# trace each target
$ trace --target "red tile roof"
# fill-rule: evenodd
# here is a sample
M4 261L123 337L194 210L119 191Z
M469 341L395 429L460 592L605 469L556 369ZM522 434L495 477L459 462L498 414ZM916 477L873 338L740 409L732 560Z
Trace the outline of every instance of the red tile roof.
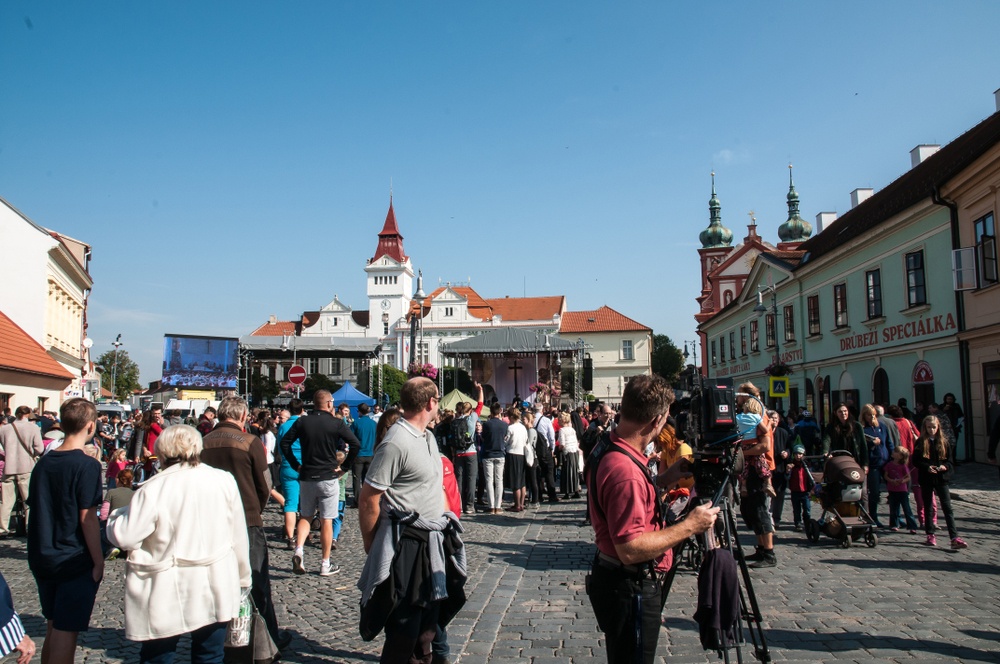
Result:
M594 311L565 312L561 320L560 333L609 332L634 331L652 331L652 329L627 317L605 305Z
M297 325L296 321L278 321L272 322L268 321L253 331L250 336L274 336L295 335L297 332Z
M543 297L503 298L495 298L487 299L486 303L491 307L494 313L500 315L503 321L517 321L540 320L551 321L554 315L563 313L565 306L565 296L544 296Z
M64 379L68 382L74 378L64 367L47 354L43 347L8 317L0 311L0 369L4 369Z
M371 260L372 263L382 256L387 255L399 263L404 263L407 259L403 249L403 237L400 232L397 224L391 199L390 204L386 219L382 230L379 234L379 240L375 254Z
M565 296L551 296L520 298L498 298L484 299L470 287L460 286L441 286L424 299L422 315L429 313L431 302L447 288L466 299L471 316L487 321L495 315L501 316L502 321L532 321L537 320L550 321L555 314L561 314L565 307ZM415 300L411 304L411 313L418 313L421 309L421 303Z

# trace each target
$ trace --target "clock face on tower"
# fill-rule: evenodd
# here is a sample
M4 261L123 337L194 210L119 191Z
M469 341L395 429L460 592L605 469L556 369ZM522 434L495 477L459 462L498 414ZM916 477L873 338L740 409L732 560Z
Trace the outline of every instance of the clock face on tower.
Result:
M387 299L382 299L380 305L382 310L387 311L391 306L391 302Z

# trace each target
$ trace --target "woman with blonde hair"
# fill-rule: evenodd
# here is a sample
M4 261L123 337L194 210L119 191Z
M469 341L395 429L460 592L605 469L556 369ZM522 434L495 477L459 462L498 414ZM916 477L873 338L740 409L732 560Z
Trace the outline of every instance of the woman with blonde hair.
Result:
M242 594L251 584L248 535L241 496L232 474L200 463L202 439L197 430L184 424L166 427L156 440L154 451L163 469L137 489L128 506L113 511L108 518L107 535L113 546L129 551L125 582L125 636L141 643L140 662L171 662L181 636L190 633L192 662L222 662L227 623L238 614Z
M959 537L956 529L950 497L949 484L953 471L953 466L949 456L949 443L943 432L938 417L932 415L924 418L921 429L921 434L916 442L911 462L918 469L920 486L925 506L930 505L935 494L939 497L941 509L945 517L952 549L963 549L968 547L967 543ZM932 521L930 508L924 510L924 526L927 537L926 542L927 546L936 546L935 526Z

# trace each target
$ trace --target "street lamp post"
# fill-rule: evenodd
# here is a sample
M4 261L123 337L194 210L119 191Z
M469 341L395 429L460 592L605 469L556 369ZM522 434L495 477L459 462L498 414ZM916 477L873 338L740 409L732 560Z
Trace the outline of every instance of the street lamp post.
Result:
M297 349L295 339L295 335L283 335L283 340L280 347L282 351L287 351L291 347L293 354L293 366L297 366ZM296 384L295 387L296 399L298 399L300 395L300 384Z
M119 348L122 344L121 339L122 335L118 334L115 340L112 344L115 350L114 355L114 362L112 372L112 400L117 400L116 389L117 359L118 352Z
M769 314L773 316L771 330L774 334L775 356L774 364L780 364L780 345L779 336L777 330L777 313L776 292L773 286L767 286L762 290L758 290L757 297L758 302L753 310L758 318L765 314ZM763 302L763 294L768 292L771 294L771 306L767 307ZM765 323L765 337L767 330L767 326Z
M383 387L383 365L385 360L384 349L384 341L387 335L388 329L389 314L385 312L381 314L381 319L383 326L383 335L380 340L380 347L378 384L377 397L378 402L381 403Z

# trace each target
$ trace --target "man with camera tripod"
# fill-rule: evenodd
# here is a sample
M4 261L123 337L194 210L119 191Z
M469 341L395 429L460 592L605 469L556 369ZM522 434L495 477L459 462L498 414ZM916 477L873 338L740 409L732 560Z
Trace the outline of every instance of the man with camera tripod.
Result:
M652 664L659 635L661 612L666 599L665 575L672 563L671 549L691 536L705 532L714 525L719 508L702 505L695 507L681 523L665 527L662 522L655 484L666 486L689 476L683 460L666 469L654 480L647 471L645 448L659 433L666 422L674 394L662 377L640 375L632 378L626 386L622 398L619 424L613 431L603 436L588 460L588 507L598 550L587 578L587 589L600 629L605 633L608 661L612 664L634 664L641 654L641 661Z

